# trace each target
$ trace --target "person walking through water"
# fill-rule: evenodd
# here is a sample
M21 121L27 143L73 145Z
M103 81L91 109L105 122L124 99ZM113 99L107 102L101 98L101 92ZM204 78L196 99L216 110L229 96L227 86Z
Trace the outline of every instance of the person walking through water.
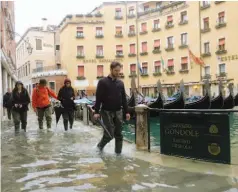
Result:
M39 129L43 129L43 119L45 115L47 127L49 129L51 128L52 120L52 116L51 118L52 112L50 98L51 97L55 98L57 101L57 97L55 93L47 87L47 81L44 79L40 79L39 83L34 89L32 95L32 105L33 109L36 113L38 117Z
M11 107L9 101L10 103L11 94L11 90L9 87L7 91L4 95L3 100L3 107L7 109L7 112L8 120L11 120Z
M74 90L71 85L71 80L69 79L65 79L64 84L64 85L59 91L58 96L58 100L60 100L63 107L63 115L62 113L63 118L64 128L66 132L68 129L68 121L70 125L70 129L72 129L74 120L74 116L75 106L74 102L75 98L75 94Z
M30 98L28 92L24 87L22 82L18 81L17 81L13 90L11 98L12 114L14 122L15 127L15 131L19 131L20 127L20 122L21 124L21 128L25 131L26 131L27 121L27 117L28 105L30 102Z
M106 77L100 80L99 81L97 86L96 95L95 111L94 118L96 119L100 118L101 115L105 128L103 136L100 142L98 143L97 147L101 152L107 143L108 143L115 137L115 154L121 154L123 142L122 127L123 120L123 116L122 107L126 115L126 120L130 120L130 114L128 113L128 109L125 89L122 81L118 79L121 69L121 64L118 62L112 62L110 66L110 74ZM101 112L100 109L101 107ZM100 114L99 113L100 110Z

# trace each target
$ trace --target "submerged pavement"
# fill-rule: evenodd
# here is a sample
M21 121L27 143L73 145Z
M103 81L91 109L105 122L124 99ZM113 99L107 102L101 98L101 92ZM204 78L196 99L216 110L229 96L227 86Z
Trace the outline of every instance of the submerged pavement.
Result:
M58 126L53 125L51 130L38 130L37 122L37 118L34 114L30 114L28 118L28 124L26 134L22 131L18 134L14 134L14 128L12 122L3 122L1 131L2 165L2 192L9 192L27 191L38 192L53 192L96 191L106 191L110 192L117 191L147 191L170 192L174 191L185 192L193 191L194 192L208 191L215 192L238 192L238 170L236 165L224 165L208 163L167 156L162 156L156 153L139 152L135 150L134 144L124 143L123 154L119 156L114 155L114 141L111 141L106 147L103 153L98 153L95 147L101 136L102 129L83 125L82 122L76 121L73 129L65 132L63 128L63 123L60 121Z

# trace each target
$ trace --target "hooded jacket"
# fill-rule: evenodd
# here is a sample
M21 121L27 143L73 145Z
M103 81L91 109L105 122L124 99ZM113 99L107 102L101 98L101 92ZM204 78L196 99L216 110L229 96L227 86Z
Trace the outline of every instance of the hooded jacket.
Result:
M28 110L28 105L30 102L30 98L28 92L24 87L22 82L18 81L17 83L16 81L15 87L12 92L11 98L10 100L10 104L12 108L12 110L20 112L23 112ZM22 86L22 90L19 94L17 87L18 84L21 84ZM22 105L21 109L18 105L16 108L15 104Z

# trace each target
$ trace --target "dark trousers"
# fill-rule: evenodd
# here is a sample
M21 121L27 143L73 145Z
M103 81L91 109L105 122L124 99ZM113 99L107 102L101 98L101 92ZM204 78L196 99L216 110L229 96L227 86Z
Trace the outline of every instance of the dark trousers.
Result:
M101 112L101 116L106 129L104 132L103 136L101 140L98 144L98 148L101 150L104 148L107 143L109 143L115 136L115 153L120 154L122 150L123 140L122 130L123 116L122 110L114 112L113 112L102 110ZM109 131L110 135L108 133Z
M20 112L13 110L12 109L12 114L15 127L15 129L17 132L20 128L20 122L21 124L21 128L25 130L26 132L27 120L27 111Z
M44 115L46 119L47 128L49 129L51 128L52 120L52 116L51 118L52 112L51 107L47 107L45 108L37 108L37 112L38 118L39 128L42 129L43 129L43 125Z
M11 108L7 108L8 121L9 120L11 120Z
M62 115L63 117L64 128L67 132L68 128L68 121L70 125L71 130L72 129L74 120L74 110L72 110L66 111L68 110L64 111Z

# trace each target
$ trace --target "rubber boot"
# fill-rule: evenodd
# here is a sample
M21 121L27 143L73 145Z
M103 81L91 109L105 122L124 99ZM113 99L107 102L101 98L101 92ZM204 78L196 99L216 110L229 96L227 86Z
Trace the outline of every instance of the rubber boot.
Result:
M108 141L105 137L104 135L101 140L98 144L97 146L100 151L104 150L103 149L110 140Z
M116 140L115 138L115 153L118 155L120 155L122 150L123 142L122 140Z
M68 122L69 121L65 120L64 120L63 124L64 122L64 128L66 132L68 129Z
M22 124L21 127L26 133L26 124Z

